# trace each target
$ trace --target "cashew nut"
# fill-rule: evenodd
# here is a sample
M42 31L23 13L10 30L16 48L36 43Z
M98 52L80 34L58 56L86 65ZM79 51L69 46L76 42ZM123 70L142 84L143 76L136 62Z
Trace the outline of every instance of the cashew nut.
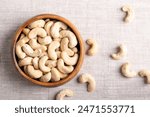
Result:
M30 31L30 29L26 28L24 28L22 32L26 35L28 35L28 34Z
M35 28L40 27L40 28L44 27L45 23L45 21L43 20L39 20L35 21L28 26L28 28L32 29Z
M56 41L52 41L49 46L48 49L48 54L50 58L50 59L55 60L57 59L57 54L55 50L60 46L60 43Z
M63 100L65 96L66 97L72 97L74 94L72 90L68 89L63 89L65 90L61 90L58 94L57 92L56 99L57 100Z
M121 71L122 75L129 78L134 77L136 77L137 73L135 71L131 71L128 69L130 69L130 65L127 61L127 63L124 63L121 67Z
M48 66L51 70L52 67L56 67L57 65L57 61L55 60L47 60L45 65Z
M46 37L47 34L45 30L42 28L41 28L38 27L33 29L29 32L28 37L31 39L33 39L37 37L37 36L42 37Z
M51 21L50 20L50 19L45 19L45 22ZM46 25L47 24L45 24L45 25Z
M61 51L56 51L57 57L58 58L62 57L61 56Z
M24 52L29 56L34 57L39 56L42 52L42 50L40 49L36 49L34 52L32 48L30 48L32 47L27 44L26 43L23 47Z
M95 40L91 39L87 39L86 43L91 47L87 50L87 54L90 56L92 56L96 54L97 52L97 42L96 44Z
M17 54L18 58L22 59L25 58L26 54L22 51L22 45L23 47L25 43L26 44L29 40L29 38L25 37L21 39L16 43L16 56Z
M40 78L40 81L45 82L49 82L51 79L51 72L48 73L44 75Z
M18 64L21 68L23 66L32 64L32 59L34 58L30 57L27 57L21 60L19 60Z
M63 73L71 73L73 71L74 67L72 66L65 66L64 63L63 59L59 59L57 63L58 70Z
M73 47L75 48L72 48L72 51L75 53L79 52L78 51L77 47Z
M39 37L38 40L38 42L43 45L47 45L51 43L52 41L51 37L49 36L47 36L43 38Z
M24 66L23 69L26 75L27 74L28 76L27 67L27 66Z
M60 36L59 30L60 31L62 29L67 29L67 25L62 22L59 21L55 23L54 24L51 28L51 34L53 38L59 38Z
M38 70L35 70L33 66L29 65L27 67L27 72L29 76L36 79L41 77L43 75L42 71Z
M126 12L126 17L125 15L124 21L127 22L127 23L132 21L134 17L134 12L131 6L127 5L126 5L122 7L122 11L125 12Z
M39 63L39 68L44 72L50 72L51 69L49 67L45 66L46 61L48 60L48 56L44 56L40 58Z
M40 58L37 57L33 58L32 63L35 69L39 69L39 65L38 61L39 63L39 59Z
M142 71L138 71L140 72L138 73L140 77L145 78L146 78L147 83L150 84L150 71L146 70L140 70Z
M25 34L22 33L19 38L19 40L20 40L25 37Z
M47 52L43 52L39 57L40 58L44 56L48 56L48 53Z
M117 50L118 48L118 52L115 54L111 54L111 56L114 60L118 60L125 56L127 52L127 48L123 45L119 45L121 46L118 46Z
M77 39L74 33L68 30L62 30L60 33L60 37L63 38L67 37L69 40L69 47L72 48L76 46L78 42L77 43Z
M78 79L79 83L88 83L87 90L89 92L93 92L94 91L96 87L96 83L94 78L89 74L82 74Z
M69 56L73 56L74 54L74 52L69 48L68 47L69 42L68 38L63 38L60 45L61 51L66 51Z
M63 51L62 53L61 51L61 56L64 61L67 65L75 65L77 63L79 55L77 54L73 55L75 56L70 57L67 53L68 52Z
M61 40L61 38L56 38L52 40L60 42Z
M50 32L51 26L52 26L54 22L53 21L49 21L45 24L44 28L49 36L50 34L51 36Z

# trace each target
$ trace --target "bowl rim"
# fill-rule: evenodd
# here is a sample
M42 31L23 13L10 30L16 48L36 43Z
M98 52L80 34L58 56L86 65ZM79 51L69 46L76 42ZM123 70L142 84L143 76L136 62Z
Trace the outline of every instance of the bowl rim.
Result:
M62 85L68 82L74 78L76 76L80 69L83 63L84 57L84 52L85 54L84 49L85 48L84 45L83 40L78 30L70 21L65 18L58 15L52 14L39 14L41 15L37 15L29 19L18 28L13 39L13 47L12 51L13 55L13 61L18 72L25 78L35 84L48 87L54 87ZM22 70L18 65L17 58L16 60L16 55L15 51L16 45L17 40L18 40L23 28L24 28L28 25L34 21L41 19L46 19L48 18L56 20L61 21L71 28L72 32L73 31L77 38L79 45L80 50L78 62L77 63L74 70L65 78L59 81L53 82L42 82L32 78L25 74Z

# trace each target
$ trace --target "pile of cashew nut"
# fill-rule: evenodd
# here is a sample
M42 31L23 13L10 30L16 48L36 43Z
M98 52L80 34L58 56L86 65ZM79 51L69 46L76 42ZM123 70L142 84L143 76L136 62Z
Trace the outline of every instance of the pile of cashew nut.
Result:
M37 20L28 25L27 27L23 29L21 34L16 44L16 54L18 58L18 64L24 71L27 75L33 78L42 82L55 82L67 77L74 69L74 68L77 63L79 56L79 52L77 47L78 43L77 39L75 35L69 28L66 24L60 21L56 21L49 19L40 19L42 20Z

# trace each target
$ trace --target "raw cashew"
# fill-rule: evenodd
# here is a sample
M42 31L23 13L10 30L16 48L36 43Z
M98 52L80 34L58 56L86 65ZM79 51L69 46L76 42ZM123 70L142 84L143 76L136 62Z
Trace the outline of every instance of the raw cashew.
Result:
M40 27L40 28L44 27L45 23L45 21L43 20L39 20L35 21L28 26L28 28L32 29L35 28Z
M20 40L25 37L25 34L22 33L19 38L19 40Z
M52 40L60 42L61 40L61 38L56 38Z
M51 77L52 81L59 81L59 80L64 78L68 75L66 74L64 74L60 72L60 71L55 68L52 68L51 72L52 78Z
M59 21L55 23L54 24L51 28L51 34L53 38L59 38L60 36L59 30L60 31L62 29L67 29L67 25L62 22Z
M75 53L79 52L78 51L77 47L73 47L75 48L72 48L72 51Z
M38 70L35 70L33 66L29 65L27 67L27 72L29 76L36 79L41 77L43 75L42 71Z
M111 56L114 60L118 60L125 56L127 52L127 48L123 45L120 45L118 48L118 52L116 54L112 54Z
M129 78L132 77L136 77L137 73L133 71L128 70L130 69L130 65L127 61L127 63L124 63L121 67L121 71L122 75Z
M28 34L30 31L30 29L26 28L24 28L22 32L26 35L28 35Z
M72 48L76 46L78 42L77 43L77 39L74 33L69 30L64 30L60 31L60 38L65 38L66 36L69 40L69 47Z
M25 58L26 54L22 51L22 45L23 47L25 43L26 44L29 40L29 38L25 37L23 37L23 38L19 40L16 44L16 56L17 54L18 58L22 59Z
M27 44L26 43L23 47L24 52L28 55L28 56L33 57L39 56L42 52L42 50L40 49L36 49L34 52L32 48L30 48L32 47Z
M18 64L20 67L32 64L32 59L34 58L30 57L27 57L21 60L19 60Z
M23 69L26 75L27 74L28 76L27 67L27 66L24 66Z
M79 55L77 54L73 55L75 56L70 57L67 53L68 52L63 51L62 53L61 51L61 56L64 61L67 65L75 65L77 63Z
M142 71L138 71L140 72L138 73L140 77L145 78L146 78L147 83L150 84L150 71L146 70L140 70Z
M57 57L58 58L62 57L61 56L61 51L56 51Z
M44 56L40 58L39 63L39 68L44 72L50 72L51 69L49 67L45 66L46 61L48 60L48 56Z
M59 59L57 63L58 70L63 73L71 73L73 71L74 67L72 66L65 66L64 63L63 59Z
M125 15L124 21L127 22L127 23L132 21L134 17L134 12L131 6L127 5L126 5L122 7L122 11L125 12L126 12L126 17Z
M67 96L68 97L72 97L74 94L72 90L68 89L63 89L65 90L61 90L58 94L57 92L56 99L57 100L62 100L65 99L63 98Z
M68 47L69 42L68 38L63 38L60 45L61 51L66 51L69 56L73 56L74 54L74 52L69 48Z
M88 83L87 90L89 92L93 92L95 90L96 86L95 79L89 74L83 74L79 77L78 81L81 83Z
M47 36L43 38L39 37L38 40L38 42L43 45L47 45L51 43L52 41L51 37L49 36Z
M91 39L87 39L86 43L91 47L87 50L87 54L90 56L92 56L96 54L97 52L97 42L96 44L95 40Z
M32 63L35 69L39 69L39 65L38 61L39 63L39 59L40 58L37 57L33 58Z
M48 53L47 52L43 52L39 57L40 58L44 56L48 56Z
M56 67L57 65L57 61L55 60L47 60L45 65L48 66L51 70L52 67Z
M51 79L51 72L46 73L48 74L43 75L40 79L40 81L45 82L49 82Z
M52 41L49 46L48 49L48 54L50 58L50 59L55 60L57 59L57 54L55 50L60 46L60 43L56 41Z
M44 28L49 36L51 35L50 32L51 26L52 26L54 22L53 21L49 21L45 24Z
M45 30L42 28L41 28L38 27L33 29L29 32L28 37L31 39L35 39L37 36L42 37L46 37L47 34Z

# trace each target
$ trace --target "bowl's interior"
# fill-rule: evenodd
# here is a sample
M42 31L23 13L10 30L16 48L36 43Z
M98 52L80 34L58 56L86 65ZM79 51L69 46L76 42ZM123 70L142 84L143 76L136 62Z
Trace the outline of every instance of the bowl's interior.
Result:
M83 41L77 29L76 28L71 22L64 18L53 14L41 14L43 15L39 15L32 18L27 21L21 26L19 28L17 31L13 41L13 57L15 65L17 69L21 74L23 77L29 80L34 83L39 85L52 87L61 85L67 82L73 78L74 78L74 77L79 71L83 62L84 56L84 46ZM15 53L15 51L16 43L23 29L31 23L37 20L42 19L47 19L47 18L60 21L65 23L72 30L76 36L78 41L78 47L77 45L79 52L79 58L74 70L65 78L59 81L53 82L42 82L34 79L25 74L23 70L18 66L18 59Z

